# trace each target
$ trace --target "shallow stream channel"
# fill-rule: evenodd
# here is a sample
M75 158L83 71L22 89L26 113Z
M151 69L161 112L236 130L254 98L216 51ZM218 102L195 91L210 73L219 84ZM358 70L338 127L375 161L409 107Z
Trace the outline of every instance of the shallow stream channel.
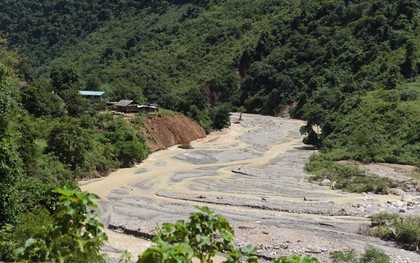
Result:
M242 114L242 120L238 122L239 114L235 113L231 115L232 123L231 127L211 134L205 138L191 143L192 149L181 149L176 146L151 154L147 160L133 168L119 170L106 177L79 182L82 190L94 193L102 197L99 202L101 219L106 226L109 241L104 249L111 254L126 250L136 256L150 246L150 239L158 226L165 222L174 222L180 219L186 219L191 212L198 211L194 206L206 206L227 218L235 231L235 241L238 246L252 245L257 247L262 262L271 258L292 254L303 254L312 255L324 262L330 262L329 253L337 250L354 249L361 252L367 245L373 245L385 251L392 258L393 262L420 262L419 254L400 249L392 243L359 233L360 226L369 225L369 215L384 208L389 201L400 200L398 195L353 194L332 190L328 187L308 182L309 175L304 171L304 165L311 154L316 154L315 150L303 144L299 130L304 121L274 117L246 114Z

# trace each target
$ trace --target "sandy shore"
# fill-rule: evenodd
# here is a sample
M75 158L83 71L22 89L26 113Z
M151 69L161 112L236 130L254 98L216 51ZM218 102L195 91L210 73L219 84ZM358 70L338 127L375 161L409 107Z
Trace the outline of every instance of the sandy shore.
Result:
M369 223L367 216L375 212L390 209L388 202L398 200L401 196L391 195L353 194L336 191L306 181L308 176L303 169L304 164L314 150L303 145L299 131L302 121L255 115L243 114L243 121L239 124L233 124L229 129L213 133L207 137L192 143L193 149L187 150L176 147L154 153L140 165L132 168L120 170L104 178L81 182L81 189L98 194L101 198L100 207L102 220L108 227L143 237L147 237L153 234L156 227L164 222L173 222L178 219L185 219L193 210L196 205L207 206L228 218L235 229L235 241L241 246L248 244L257 246L261 255L269 257L300 253L313 255L325 262L329 262L329 252L353 248L360 252L368 245L374 245L386 251L392 258L394 262L420 262L420 256L415 253L399 249L391 243L357 233L360 226ZM136 255L147 247L148 243L142 239L109 232L110 238L108 245L117 251L126 249ZM234 114L231 120L237 120L238 115Z

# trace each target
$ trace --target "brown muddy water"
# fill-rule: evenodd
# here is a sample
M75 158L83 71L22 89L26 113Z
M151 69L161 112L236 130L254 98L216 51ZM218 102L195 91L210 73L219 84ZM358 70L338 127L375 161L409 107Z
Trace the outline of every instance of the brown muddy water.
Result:
M309 254L317 257L323 262L329 262L329 252L353 248L360 252L368 245L374 245L386 251L392 258L394 262L420 262L420 256L415 253L399 249L391 243L367 236L358 234L359 226L369 224L368 216L372 213L387 209L388 201L400 200L398 195L351 194L333 190L307 181L309 175L305 173L303 167L309 156L315 153L313 149L304 145L299 131L302 121L266 116L243 114L241 122L219 132L214 132L205 138L190 143L194 149L181 149L176 146L151 154L147 160L133 168L122 169L103 178L80 182L81 189L100 195L100 217L108 228L109 241L107 245L114 251L129 250L135 257L149 246L150 242L145 240L153 234L157 226L165 222L174 222L179 219L186 219L191 212L196 211L195 206L207 206L226 217L235 229L235 241L238 246L251 245L258 247L260 255L269 258L292 254ZM238 119L239 114L232 114L232 123ZM127 235L122 233L129 233L138 237Z

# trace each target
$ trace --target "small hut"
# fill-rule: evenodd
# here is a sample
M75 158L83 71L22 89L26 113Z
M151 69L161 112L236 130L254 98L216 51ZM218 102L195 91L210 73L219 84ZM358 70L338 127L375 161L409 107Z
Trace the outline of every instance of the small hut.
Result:
M118 102L112 104L115 106L116 106L118 111L126 113L130 113L137 112L139 111L138 106L133 100L121 100Z
M139 112L146 113L153 112L157 112L158 110L158 105L154 103L152 104L138 105Z

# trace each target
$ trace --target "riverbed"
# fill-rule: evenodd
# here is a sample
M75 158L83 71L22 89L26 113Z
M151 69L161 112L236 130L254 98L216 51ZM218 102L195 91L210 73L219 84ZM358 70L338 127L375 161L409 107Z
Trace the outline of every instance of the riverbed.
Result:
M242 114L242 120L238 122L239 114L231 114L232 124L230 128L215 132L204 138L191 143L192 149L181 149L176 146L151 154L147 160L132 168L118 170L107 177L80 182L82 190L98 194L101 198L99 203L101 219L108 228L109 241L107 245L110 250L117 251L128 250L135 256L149 246L150 242L146 240L152 236L157 226L165 222L174 222L179 219L186 219L191 212L196 211L195 206L206 206L228 218L235 231L235 241L238 246L251 245L258 247L260 255L269 258L292 254L307 254L315 256L325 262L329 262L329 252L353 248L360 252L368 245L373 245L386 251L392 258L394 262L420 262L420 258L418 254L397 248L391 243L358 233L359 227L369 224L368 216L373 213L385 209L388 203L401 198L395 195L354 194L346 193L308 182L308 174L304 172L304 164L312 154L316 154L316 150L303 144L299 129L305 122L298 120L247 114Z

